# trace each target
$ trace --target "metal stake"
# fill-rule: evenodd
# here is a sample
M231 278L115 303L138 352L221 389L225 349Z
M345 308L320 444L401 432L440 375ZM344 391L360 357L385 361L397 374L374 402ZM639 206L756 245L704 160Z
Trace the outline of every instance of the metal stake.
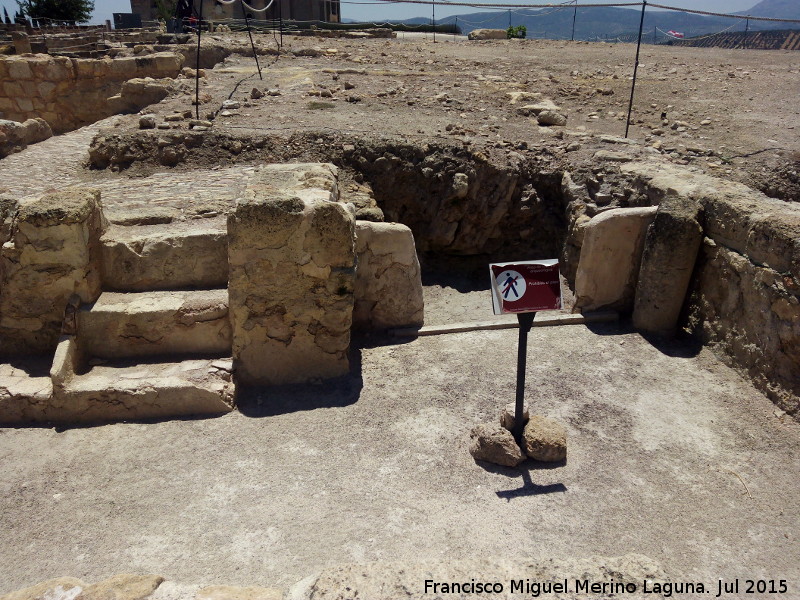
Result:
M432 16L433 38L433 43L436 43L436 35L435 14L435 0L433 0L432 5Z
M647 0L643 0L642 10L638 38L634 72L631 90L628 112L626 123L625 138L628 137L630 123L637 75L639 63L639 58L645 12L647 4Z
M195 101L196 111L196 118L200 120L199 105L200 107L199 98L199 82L200 78L199 74L200 68L200 55L201 43L202 21L203 2L201 0L199 9L198 30L197 57L196 55L196 97Z
M283 29L282 8L283 0L279 0L278 8L279 16L279 20L280 40L279 49L282 49L283 41Z
M260 80L264 81L263 80L262 74L259 63L251 31L249 22L249 18L244 5L243 0L240 0L240 4L245 18L247 30L251 44L251 46L258 71Z
M515 415L513 435L518 444L521 443L524 427L523 416L526 366L527 352L527 339L535 317L535 312L518 314L519 330L516 394Z
M574 41L575 35L575 30L576 18L577 14L578 0L575 0L575 4L573 17L572 28L572 34L571 41Z

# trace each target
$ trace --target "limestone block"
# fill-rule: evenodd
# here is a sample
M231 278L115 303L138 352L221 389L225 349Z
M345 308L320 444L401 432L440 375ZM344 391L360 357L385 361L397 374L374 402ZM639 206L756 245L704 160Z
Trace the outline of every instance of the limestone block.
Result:
M204 587L197 592L194 600L283 600L283 594L280 590L271 588L251 587L238 587L217 585Z
M177 289L189 287L209 288L226 286L228 280L227 233L223 224L220 228L205 220L178 225L160 226L110 227L101 239L102 249L102 279L106 289L122 291L141 291L151 289Z
M171 82L167 80L158 81L149 77L130 79L123 84L119 95L109 98L109 110L114 113L127 112L137 112L145 107L159 102L168 96L171 90Z
M68 597L75 598L86 585L80 580L72 577L59 577L13 592L3 597L3 600L37 600L45 598L64 598Z
M12 198L7 198L0 196L0 246L6 243L11 237L12 231L12 223L17 211L18 205L16 200ZM0 286L2 283L2 275L0 275ZM0 263L0 269L2 269L2 263Z
M34 369L21 368L18 364L0 364L0 424L16 424L28 422L38 414L49 404L53 391L53 385L50 379L44 371L38 372Z
M10 59L7 63L8 76L13 79L31 79L33 76L32 72L28 63L25 59Z
M356 221L356 244L357 264L355 288L354 327L371 330L382 330L394 327L423 326L424 305L422 290L421 273L411 230L403 224Z
M259 172L228 218L229 256L229 308L233 325L233 355L238 376L243 383L282 384L339 376L347 373L355 273L355 220L345 206L328 200L336 191L334 171L327 166L270 165Z
M492 40L507 39L508 37L506 30L500 29L475 29L468 34L468 40Z
M576 307L586 310L613 309L623 311L632 311L634 304L634 297L646 232L655 217L657 207L623 208L606 211L591 219L585 229L575 284L576 298Z
M134 419L163 418L182 416L223 414L233 410L235 388L231 380L231 365L229 360L186 360L178 362L102 365L92 367L84 372L66 377L64 387L54 387L54 396L40 419L57 422L107 422Z
M228 315L227 290L221 289L193 291L152 291L141 293L120 293L104 292L94 304L85 306L78 314L78 338L83 352L92 357L109 358L184 354L207 355L229 355L231 348L231 330Z
M85 302L93 302L100 294L100 262L99 240L104 225L98 191L72 188L48 194L32 200L21 202L10 241L5 243L0 254L2 281L0 294L0 352L18 352L47 353L55 350L67 301L72 294L76 294Z
M14 45L16 54L18 55L31 53L32 49L30 41L27 33L18 31L12 31L11 33L12 41Z
M647 332L667 335L673 333L677 325L702 239L703 230L700 224L701 210L697 203L683 198L668 198L663 201L647 231L636 292L633 316L634 326L638 329Z

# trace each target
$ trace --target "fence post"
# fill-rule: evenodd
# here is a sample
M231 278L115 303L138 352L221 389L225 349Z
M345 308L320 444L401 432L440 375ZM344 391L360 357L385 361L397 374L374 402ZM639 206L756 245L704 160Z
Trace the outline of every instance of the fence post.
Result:
M435 0L433 0L432 5L432 17L433 39L433 43L436 43L435 14Z
M197 50L196 63L196 96L195 100L196 112L196 119L200 119L199 107L200 105L199 99L200 63L201 40L203 11L203 3L201 0L199 9L198 30Z
M639 63L639 58L645 12L647 4L647 0L643 0L640 24L638 35L637 49L636 54L634 72L631 90L628 112L626 123L625 138L628 137L633 103Z
M575 2L573 17L572 28L572 32L571 41L574 41L575 35L575 30L576 18L577 14L578 0L574 0Z

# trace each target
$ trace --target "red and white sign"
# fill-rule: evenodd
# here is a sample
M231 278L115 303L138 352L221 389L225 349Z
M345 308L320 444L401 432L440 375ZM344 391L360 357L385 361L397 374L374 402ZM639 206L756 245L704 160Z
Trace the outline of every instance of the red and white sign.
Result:
M494 314L509 314L561 309L561 292L558 263L556 259L525 261L513 263L499 263L489 264Z
M668 30L667 34L675 38L683 38L685 37L684 33L675 31L676 30Z

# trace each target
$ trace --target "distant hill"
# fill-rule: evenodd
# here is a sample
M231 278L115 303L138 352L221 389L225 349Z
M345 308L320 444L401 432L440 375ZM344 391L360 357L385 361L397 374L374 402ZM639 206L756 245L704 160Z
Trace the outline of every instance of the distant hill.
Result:
M763 0L747 11L743 11L741 14L775 18L800 19L800 2L797 0Z
M489 12L472 13L437 19L437 23L457 23L465 35L476 28L506 28L510 25L524 25L527 29L528 38L571 39L574 8L569 6L562 9L523 9ZM641 12L637 9L579 6L575 23L575 40L614 40L629 41L637 36ZM646 40L651 41L655 32L656 40L660 42L669 39L662 33L672 30L683 33L687 38L723 31L744 31L745 21L719 17L709 17L681 12L648 10L645 14L644 31ZM750 30L787 29L787 24L750 21ZM430 19L422 17L404 21L408 23L430 23ZM786 0L765 0L765 2L782 2ZM793 3L800 3L800 0L787 0Z

